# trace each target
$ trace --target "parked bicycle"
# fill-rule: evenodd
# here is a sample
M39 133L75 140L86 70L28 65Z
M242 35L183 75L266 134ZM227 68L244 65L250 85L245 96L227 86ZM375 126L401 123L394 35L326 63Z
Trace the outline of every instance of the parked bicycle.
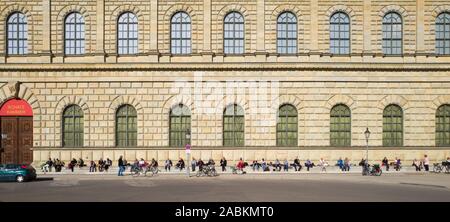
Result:
M365 176L381 176L382 172L382 170L379 164L370 165L366 163L367 164L363 165L363 170L362 175Z
M232 166L231 165L232 174L247 174L245 173L247 172L242 169Z
M441 171L445 171L445 173L450 173L450 164L448 162L444 161L444 162L441 163L443 164L438 163L434 163L433 166L433 172L438 173L443 172Z
M211 165L207 165L203 167L202 170L197 171L196 176L199 177L207 176L211 177L214 176L218 176L218 174L216 170L215 171L215 166Z
M151 166L132 166L131 170L131 174L133 177L137 177L142 175L145 176L153 176L159 172L159 170L157 167Z

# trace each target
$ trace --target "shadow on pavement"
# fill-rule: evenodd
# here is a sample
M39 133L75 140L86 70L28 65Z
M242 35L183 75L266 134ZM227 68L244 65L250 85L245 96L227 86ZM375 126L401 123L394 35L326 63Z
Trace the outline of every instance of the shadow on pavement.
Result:
M39 177L34 180L32 182L48 181L52 181L55 179L52 177Z

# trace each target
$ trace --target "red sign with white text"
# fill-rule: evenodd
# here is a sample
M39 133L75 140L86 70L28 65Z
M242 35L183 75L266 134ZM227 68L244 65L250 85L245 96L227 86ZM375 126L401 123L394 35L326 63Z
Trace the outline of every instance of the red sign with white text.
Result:
M12 99L4 103L0 109L0 116L33 116L33 112L31 107L26 101L19 99Z

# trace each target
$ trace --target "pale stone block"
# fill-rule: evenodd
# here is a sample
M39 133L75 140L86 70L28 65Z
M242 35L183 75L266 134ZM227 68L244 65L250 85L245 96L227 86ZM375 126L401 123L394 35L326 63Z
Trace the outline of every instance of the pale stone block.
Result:
M201 158L204 162L210 160L208 159L212 158L212 154L211 150L201 150Z
M59 151L50 151L50 157L53 159L60 159L61 161L61 152Z
M136 151L134 150L125 150L125 158L129 163L130 161L130 163L135 161L135 159L137 159L136 155Z
M76 151L72 151L71 154L71 159L75 158L77 161L78 161L81 156L82 158L81 153L81 151L75 150Z
M212 157L215 162L220 161L220 160L223 156L223 152L220 150L213 150L212 153Z
M89 161L93 160L93 152L90 150L83 150L85 151L81 151L81 155L83 159L85 162L85 164L89 164Z
M244 156L246 161L251 162L254 160L255 160L255 151L253 150L245 150L244 152Z
M168 158L173 161L178 161L180 157L184 159L185 159L185 156L180 156L180 154L179 150L169 150L168 153Z
M114 157L114 151L110 150L105 150L103 153L103 158L105 161L108 157L111 161Z
M61 151L61 159L59 159L66 162L71 160L71 151Z
M158 160L158 151L154 150L145 150L145 153L143 154L145 159L146 160L150 161L151 160L154 158L156 160Z

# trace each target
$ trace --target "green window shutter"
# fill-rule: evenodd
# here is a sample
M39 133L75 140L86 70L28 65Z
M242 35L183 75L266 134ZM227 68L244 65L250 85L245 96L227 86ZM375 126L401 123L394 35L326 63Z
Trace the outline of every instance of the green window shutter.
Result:
M230 105L226 107L224 111L223 122L223 146L245 146L245 134L244 136L245 128L245 124L244 111L239 105L233 104L235 105Z
M388 147L397 146L403 146L403 113L401 108L397 105L391 104L393 105L389 105L384 109L383 114L383 146L390 146Z
M435 134L436 146L450 146L450 105L446 104L444 104L437 109L436 114L436 130Z
M79 106L75 105L71 105L66 108L63 113L62 133L63 145L65 147L83 147L83 136L84 132L83 117L83 111Z
M190 139L186 139L186 132L190 131L191 125L191 114L189 108L182 104L180 104L172 108L170 112L169 135L169 146L174 147L183 147L187 144L190 143Z
M278 112L277 123L277 146L297 146L298 130L298 120L297 111L295 107L289 104L281 105Z
M116 115L116 146L123 147L133 147L137 146L137 113L134 107L130 105L123 105L117 110Z
M330 146L351 146L351 118L350 109L346 106L342 104L338 104L331 109L330 116Z

